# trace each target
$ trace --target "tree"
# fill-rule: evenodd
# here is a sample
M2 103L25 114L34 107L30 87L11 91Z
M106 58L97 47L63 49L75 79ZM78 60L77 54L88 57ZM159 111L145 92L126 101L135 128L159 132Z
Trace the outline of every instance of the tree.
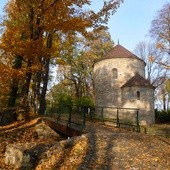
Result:
M11 77L11 69L9 69L9 67L11 64L9 61L7 64L6 59L6 55L5 57L2 50L0 53L0 67L1 71L0 78L0 110L5 108L7 106L8 100L8 96L10 85L9 80Z
M157 45L157 49L161 52L163 57L161 59L157 60L156 60L154 56L149 58L152 63L157 63L160 67L164 67L167 71L166 72L168 73L170 69L170 64L169 60L170 52L170 14L170 3L166 3L158 12L156 17L153 20L151 24L150 33L151 37L155 39ZM158 79L163 83L157 90L157 94L158 98L160 96L159 94L163 95L162 96L161 98L163 101L163 109L166 110L166 94L167 92L165 86L167 77L165 76L163 76Z
M167 79L166 82L166 86L165 86L167 93L167 99L168 97L167 102L167 110L169 110L170 108L169 106L170 102L170 79Z
M16 97L18 97L20 102L19 102L23 109L24 109L30 106L30 91L34 90L35 98L37 98L39 103L39 113L44 114L45 108L45 99L49 77L49 68L51 59L58 57L67 49L60 46L60 42L62 42L64 35L73 36L76 34L80 34L84 36L88 36L87 31L88 28L93 29L97 31L106 26L108 20L110 15L115 12L122 0L116 0L104 1L103 5L99 11L95 12L92 10L84 10L83 7L89 5L89 7L91 2L86 0L72 0L74 1L66 0L65 1L59 0L32 0L28 1L24 0L10 0L6 7L6 11L7 15L3 23L5 29L1 39L0 47L3 49L5 54L10 54L11 57L10 62L14 64L10 66L11 74L14 70L17 74L17 82L13 81L16 78L12 77L10 94L12 103L11 105L15 105ZM15 67L19 56L20 56L19 66ZM31 89L31 84L33 85Z
M94 60L100 58L106 53L113 48L114 44L111 39L111 37L107 30L102 30L98 32L94 31L95 32L89 32L89 36L88 38L78 37L74 37L71 39L75 39L72 46L70 46L70 50L68 54L61 56L62 57L59 63L60 64L59 69L61 74L59 75L59 79L61 80L65 79L68 81L62 81L68 86L72 85L73 88L75 92L74 95L78 98L84 96L89 96L93 97L94 93L93 76L93 68Z
M150 82L151 83L156 87L157 87L163 83L161 80L162 80L162 77L166 77L167 75L167 70L161 64L161 67L158 63L162 60L163 56L163 55L156 47L155 43L148 43L144 41L140 41L136 46L135 50L135 54L141 58L146 64L145 69L146 77ZM154 62L152 62L151 58L154 58Z
M165 111L169 110L170 96L170 82L169 78L166 78L162 77L162 81L163 83L157 88L156 93L157 97L156 95L157 99L156 97L156 102L158 105L159 106L160 104L161 108L160 106L159 109L163 109Z
M169 55L170 55L170 22L170 3L166 3L161 10L159 10L157 15L154 20L153 20L151 24L150 33L151 37L155 39L157 43L157 47L161 52L166 53ZM169 70L170 66L168 60L166 61L162 61L164 62L159 61L159 65L160 64L168 68Z
M146 65L145 69L146 71L146 77L150 82L152 84L156 87L155 92L155 102L156 106L160 105L161 104L163 105L163 109L166 110L166 106L167 92L165 88L165 84L166 80L168 77L169 70L167 70L164 66L159 64L162 60L163 60L164 56L156 47L155 43L148 43L143 41L138 43L135 49L135 52L137 55L138 56L145 61ZM154 62L153 63L152 58L154 58Z

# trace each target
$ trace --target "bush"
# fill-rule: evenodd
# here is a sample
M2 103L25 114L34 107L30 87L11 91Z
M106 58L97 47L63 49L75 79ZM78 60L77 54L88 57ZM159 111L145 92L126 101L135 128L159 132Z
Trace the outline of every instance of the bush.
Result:
M62 113L68 113L69 111L69 106L73 104L73 100L71 96L72 95L63 94L59 94L57 102L59 112Z
M47 102L48 108L47 106L46 113L48 114L59 113L63 114L71 112L70 111L71 108L71 111L77 113L77 110L79 110L79 107L85 106L90 107L94 106L94 102L92 100L89 96L84 96L77 99L74 99L72 96L65 93L59 93L57 97L52 105L53 106L50 106L50 102L49 101Z
M72 105L73 104L73 100L71 96L70 95L62 94L64 95L60 94L58 98L58 105Z
M4 110L0 112L0 126L4 126L9 124L15 121L16 121L16 116L17 118L16 113L16 108L7 108L9 109L4 109Z
M94 104L92 100L89 96L84 96L79 98L75 101L75 104L78 106L94 106Z
M163 111L165 110L160 111L156 109L155 111L155 115L156 123L166 123L170 122L170 110L167 111Z

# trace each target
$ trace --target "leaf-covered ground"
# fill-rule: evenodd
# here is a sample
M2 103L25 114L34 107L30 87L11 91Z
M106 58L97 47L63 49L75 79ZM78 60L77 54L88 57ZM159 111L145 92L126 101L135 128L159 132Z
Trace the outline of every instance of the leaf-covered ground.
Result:
M75 137L68 139L63 139L58 136L38 137L35 127L36 127L37 123L37 119L23 124L16 122L8 126L0 127L0 170L7 170L13 168L9 165L5 165L4 158L6 147L10 144L25 144L30 142L34 143L34 150L37 154L35 162L33 162L33 169L40 170L53 170L57 169L62 170L105 170L125 170L123 169L132 170L154 170L170 170L170 138L165 138L161 137L151 136L139 133L127 131L111 127L106 126L96 123L95 124L91 123L88 124L84 133L82 136Z

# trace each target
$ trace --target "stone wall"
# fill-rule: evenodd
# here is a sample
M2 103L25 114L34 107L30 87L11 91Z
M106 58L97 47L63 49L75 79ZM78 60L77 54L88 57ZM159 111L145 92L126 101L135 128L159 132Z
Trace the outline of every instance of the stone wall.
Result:
M110 120L115 120L116 123L117 119L117 115L118 113L119 120L123 120L123 121L128 123L135 124L137 123L137 110L135 109L131 109L127 108L123 109L111 107L109 108L110 107L103 108L97 107L95 108L95 112L96 118L97 118L105 120L109 119Z
M154 89L149 87L139 88L138 87L131 89L126 88L122 91L121 87L130 79L137 73L138 73L143 77L145 77L145 64L142 60L127 58L116 58L112 59L102 60L94 64L94 74L95 92L95 96L96 106L109 107L117 107L136 108L140 109L139 113L140 117L139 116L141 124L151 124L155 122L154 109ZM118 76L116 80L113 75L113 71L112 71L115 67L116 68L118 72ZM137 100L135 96L137 91L140 91L141 99L142 100Z
M132 77L134 76L137 71L141 76L145 77L145 72L144 70L145 64L143 61L135 59L123 58L115 58L113 59L102 60L94 64L94 76L96 100L96 105L99 106L115 106L122 107L121 96L121 88L119 88ZM113 78L112 71L113 68L116 68L118 71L118 78L116 79Z
M20 143L10 144L6 146L5 157L5 164L11 167L11 169L18 169L29 170L34 169L35 164L36 166L36 161L38 160L39 156L48 149L50 145L48 144L42 143L38 145L37 144L36 142L31 142L29 143ZM36 132L39 139L44 139L44 141L49 140L53 138L56 142L62 140L63 138L49 127L43 122L42 123L38 123L35 127Z
M11 144L7 146L5 154L5 164L8 165L12 165L13 169L21 168L32 169L33 165L32 163L34 160L30 153L28 152L28 148L30 148L36 146L36 144L34 143L26 143L22 144L16 144L18 145Z
M122 103L123 107L128 107L141 109L139 111L139 119L142 125L143 124L151 124L155 123L154 103L154 89L150 87L124 87L122 90ZM137 99L137 91L141 92L140 93L140 100Z

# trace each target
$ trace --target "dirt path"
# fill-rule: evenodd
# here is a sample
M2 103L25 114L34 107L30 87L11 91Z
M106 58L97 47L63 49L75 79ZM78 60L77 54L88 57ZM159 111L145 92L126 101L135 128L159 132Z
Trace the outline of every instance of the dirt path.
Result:
M93 124L91 123L86 127L85 132L82 136L70 138L70 139L59 141L55 138L47 138L39 139L36 134L35 127L36 121L32 121L22 125L23 126L15 126L8 128L6 127L0 128L0 169L5 170L12 168L4 165L4 155L6 146L10 143L37 142L37 146L41 146L38 144L43 144L42 146L47 148L37 156L37 159L32 169L41 170L53 170L57 169L64 170L121 170L138 170L136 169L145 170L170 170L170 138L157 137L123 130L115 128L102 125L97 123ZM42 149L38 147L34 149Z

